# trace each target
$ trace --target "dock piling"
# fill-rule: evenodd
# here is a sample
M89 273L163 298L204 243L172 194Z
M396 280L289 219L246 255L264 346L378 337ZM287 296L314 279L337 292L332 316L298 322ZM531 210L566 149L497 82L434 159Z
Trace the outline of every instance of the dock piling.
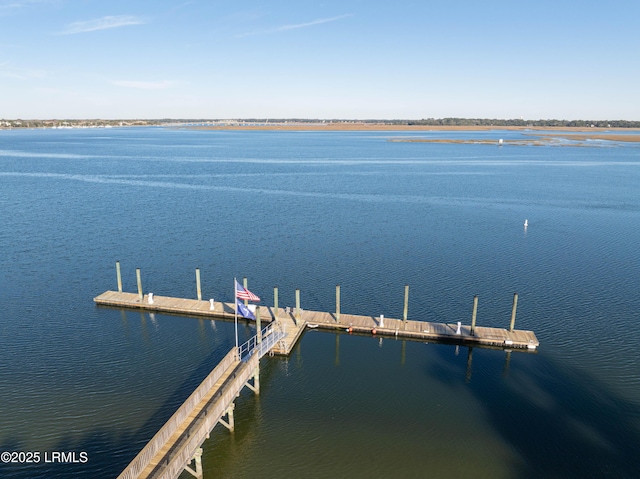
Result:
M470 333L473 337L475 335L476 317L477 313L478 297L477 295L474 295L473 304L472 317L471 324Z
M243 280L243 286L245 290L248 290L248 282L246 277L244 277ZM248 301L246 298L244 301L245 306L248 306Z
M256 337L257 344L260 344L262 340L261 321L260 310L260 306L257 306L255 315L256 319L256 326L257 330Z
M300 290L298 287L296 290L296 302L295 319L298 320L300 319Z
M406 327L406 324L408 316L408 303L409 289L409 285L405 285L404 296L404 303L403 322Z
M340 284L337 284L336 287L336 322L340 322Z
M278 286L274 287L274 318L277 322L279 313L278 308Z
M122 293L122 281L121 274L120 263L121 262L117 261L116 262L117 283L119 293Z
M141 278L141 273L140 268L136 268L136 272L137 284L139 299L141 302L143 299L143 294Z
M196 268L196 280L197 298L200 302L202 299L201 287L200 270L199 268Z
M514 331L516 315L517 304L518 300L518 294L517 291L514 295L512 309L510 325L509 331L512 332Z

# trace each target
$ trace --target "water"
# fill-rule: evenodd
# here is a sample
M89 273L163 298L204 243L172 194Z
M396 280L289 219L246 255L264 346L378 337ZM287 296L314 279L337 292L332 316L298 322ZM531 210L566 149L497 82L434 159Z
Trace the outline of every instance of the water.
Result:
M195 267L201 267L204 297L231 301L234 276L249 278L249 287L270 304L272 287L278 285L281 306L294 305L294 288L300 287L304 309L332 310L335 284L341 283L343 312L402 317L404 284L411 284L409 318L443 322L470 321L473 294L479 294L478 325L507 327L514 290L520 295L516 327L534 330L542 344L537 355L308 331L290 358L266 358L262 361L260 397L246 390L237 401L235 434L217 426L204 448L205 477L636 477L640 462L640 390L637 325L640 321L640 258L640 148L636 145L569 147L399 143L387 140L415 133L211 132L145 128L100 130L0 131L0 328L0 451L86 451L87 463L0 464L0 476L22 478L115 477L234 344L233 324L96 307L91 298L115 287L115 260L122 262L124 290L135 291L135 267L141 267L144 289L160 295L195 297ZM520 132L446 132L452 138L521 138ZM240 324L241 341L253 333L250 324Z

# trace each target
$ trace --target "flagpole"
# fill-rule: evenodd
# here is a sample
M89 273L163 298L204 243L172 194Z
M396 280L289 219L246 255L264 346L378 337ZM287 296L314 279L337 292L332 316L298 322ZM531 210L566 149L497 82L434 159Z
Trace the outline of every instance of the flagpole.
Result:
M237 312L237 281L235 277L234 278L234 312L235 332L236 354L238 355L238 359L240 359L239 357L238 342L238 333Z

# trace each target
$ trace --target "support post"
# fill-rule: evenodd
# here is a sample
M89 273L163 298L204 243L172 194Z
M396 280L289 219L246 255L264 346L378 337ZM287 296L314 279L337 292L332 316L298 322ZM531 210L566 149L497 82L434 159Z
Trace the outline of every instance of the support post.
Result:
M337 284L336 287L336 322L340 322L340 284Z
M248 282L246 277L244 277L243 280L243 286L246 291L248 288ZM245 306L248 306L248 301L246 298L244 301Z
M261 325L260 306L256 306L256 310L255 314L256 320L256 327L257 329L256 338L258 346L261 343L262 339Z
M513 303L512 308L511 318L509 332L513 332L515 325L516 313L518 298L518 293L514 293Z
M274 317L275 321L277 321L279 312L278 309L278 286L274 287L274 311L275 309Z
M478 296L474 294L473 305L472 316L470 333L472 337L473 336L475 335L476 317L477 313L478 300Z
M195 471L188 465L185 466L185 470L198 479L203 479L202 461L201 459L203 452L202 448L198 448L193 458L195 461Z
M258 364L255 369L252 377L249 378L249 380L244 384L257 395L259 395L260 390L259 373L259 364ZM251 379L253 379L253 386L249 381Z
M222 424L224 426L231 432L233 432L235 427L234 418L234 413L235 403L232 402L227 409L224 414L228 416L227 421L223 420L225 419L220 418L218 422Z
M408 314L408 303L409 289L409 285L405 285L404 296L404 303L403 322L406 327L406 325Z
M118 292L121 293L122 293L122 280L121 275L120 262L118 261L116 261L116 268L117 280Z
M200 302L202 299L201 287L200 270L199 268L196 268L196 280L197 298Z
M233 432L235 428L234 412L235 404L236 403L231 403L228 410L227 409L228 416L229 430Z
M298 320L300 319L300 290L298 287L296 290L296 302L295 319Z
M144 300L143 299L143 292L142 288L141 275L140 268L136 268L136 273L137 283L138 293L140 301Z

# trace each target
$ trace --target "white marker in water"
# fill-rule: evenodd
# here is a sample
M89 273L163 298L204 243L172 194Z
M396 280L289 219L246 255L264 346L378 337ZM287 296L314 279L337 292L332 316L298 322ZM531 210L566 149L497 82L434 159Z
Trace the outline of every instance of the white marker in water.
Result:
M526 229L528 226L528 219L525 219L524 226Z

